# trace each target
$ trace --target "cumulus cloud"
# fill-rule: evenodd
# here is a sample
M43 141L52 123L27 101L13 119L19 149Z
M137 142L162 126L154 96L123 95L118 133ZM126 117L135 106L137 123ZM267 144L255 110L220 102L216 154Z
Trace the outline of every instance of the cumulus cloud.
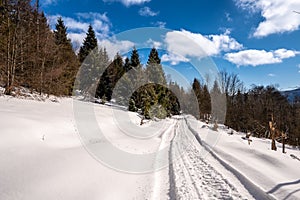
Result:
M103 39L109 37L110 33L111 22L110 21L105 12L104 14L90 12L88 13L77 13L75 18L67 17L59 15L52 15L48 16L49 23L52 28L54 29L57 22L58 17L62 17L63 20L68 30L68 36L72 41L75 51L78 51L78 49L82 43L84 38L85 38L88 27L91 24L96 34L96 35L99 39Z
M101 47L105 47L107 52L110 59L113 59L116 54L118 53L121 55L131 50L135 45L133 42L125 40L124 41L120 41L115 39L110 40L106 39L99 41L99 46Z
M146 44L151 46L157 49L161 47L162 47L163 44L161 42L157 41L155 41L150 38L146 43Z
M181 62L189 62L189 59L183 56L174 54L170 53L172 54L166 54L162 55L161 60L163 62L170 62L172 66L173 65L176 65L180 63Z
M128 7L132 5L139 5L152 1L150 0L102 0L105 2L119 2Z
M159 14L159 12L155 12L151 10L152 9L148 7L144 7L139 10L139 15L148 17L149 16L155 16Z
M300 10L300 1L298 0L240 0L236 0L236 5L242 9L247 10L251 12L255 12L259 11L264 19L264 21L260 22L258 26L253 34L254 37L263 37L267 36L271 34L289 32L294 31L299 29L300 25L300 17L292 10Z
M226 60L239 66L255 66L269 64L281 63L284 59L290 58L295 56L300 53L296 51L284 49L280 49L273 51L258 50L254 49L249 49L251 50L245 50L234 53L228 53L224 56Z
M194 33L184 30L179 31L172 31L167 33L165 38L165 42L167 46L167 50L172 53L178 55L185 57L196 57L200 58L208 56L214 56L219 54L222 52L226 52L232 50L240 50L243 46L234 39L229 36L230 32L231 31L227 31L223 34L219 35L210 35L206 36L199 33Z

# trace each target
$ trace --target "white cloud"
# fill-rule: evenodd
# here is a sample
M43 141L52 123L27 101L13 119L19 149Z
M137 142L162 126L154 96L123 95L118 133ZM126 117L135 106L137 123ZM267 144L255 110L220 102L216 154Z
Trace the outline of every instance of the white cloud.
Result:
M271 77L275 77L276 75L272 73L269 73L268 76Z
M84 33L68 33L68 37L70 38L72 42L73 48L77 54L78 53L79 53L80 46L82 45L83 41L86 36L86 34Z
M59 0L45 0L41 2L42 7L43 6L47 6L50 5L57 4L57 1Z
M150 38L147 42L146 41L147 45L149 45L157 49L161 47L163 44L161 42L155 41L151 39Z
M99 46L101 47L105 47L107 52L110 59L113 59L116 54L118 53L122 55L122 54L127 52L135 46L135 44L133 42L129 41L119 41L114 39L112 40L104 39L99 41Z
M167 33L165 38L165 42L167 46L167 50L172 53L178 55L185 57L195 57L202 58L202 57L218 55L220 53L224 51L226 52L232 50L238 50L242 49L242 45L240 44L234 39L229 36L230 32L231 31L227 31L223 34L219 35L211 35L205 36L199 33L194 33L184 30L179 31L172 31Z
M226 12L225 11L225 16L228 22L231 22L232 20L232 19L230 15L230 13Z
M156 26L160 28L165 28L166 24L166 22L158 21L151 24L154 26Z
M119 2L123 4L128 7L132 5L138 5L146 3L152 1L150 0L102 0L105 2Z
M275 57L280 57L278 58L283 59L287 58L294 57L298 54L300 53L297 51L290 50L284 49L277 49L279 50L275 50L274 53Z
M93 12L88 12L86 13L76 13L76 15L78 18L89 19L99 19L105 22L110 23L110 21L106 14L107 13L102 14Z
M79 48L82 43L84 38L86 37L86 33L90 24L91 24L95 32L98 39L103 39L109 37L111 24L109 19L106 15L106 13L103 14L90 12L88 13L78 13L76 14L76 18L65 17L60 15L54 15L48 16L49 23L52 28L54 29L57 22L58 17L62 17L63 20L67 28L68 32L68 36L72 41L75 51L78 51Z
M185 57L180 55L176 55L171 53L172 54L166 54L162 55L161 60L163 62L171 62L171 65L176 65L180 63L181 62L189 62L189 59Z
M236 0L236 3L240 8L254 12L260 11L261 15L264 19L258 26L253 34L254 37L263 37L267 36L271 34L287 32L298 30L300 26L300 17L293 11L295 10L300 11L300 0Z
M299 69L298 73L300 73L300 65L299 63L298 68Z
M143 16L147 16L145 17L150 16L155 16L159 14L159 12L155 12L151 10L152 9L148 7L144 7L139 10L139 15Z
M229 36L230 35L230 31L228 30L226 30L224 34L218 35L209 35L208 38L211 39L214 44L220 53L220 51L240 50L244 47L234 39Z
M227 60L239 66L256 66L260 65L269 64L281 63L284 59L294 57L300 52L289 50L283 49L279 49L274 51L270 51L268 52L264 50L259 50L251 49L249 50L245 50L234 53L228 53L223 57Z

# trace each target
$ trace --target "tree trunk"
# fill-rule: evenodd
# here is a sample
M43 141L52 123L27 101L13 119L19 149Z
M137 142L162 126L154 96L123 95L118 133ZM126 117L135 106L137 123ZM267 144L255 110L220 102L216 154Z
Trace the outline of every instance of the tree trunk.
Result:
M285 135L286 134L282 133L282 153L286 153L285 150Z
M275 139L275 127L273 118L273 114L272 116L272 121L269 121L270 132L271 134L272 141L271 146L271 150L277 151L277 149Z

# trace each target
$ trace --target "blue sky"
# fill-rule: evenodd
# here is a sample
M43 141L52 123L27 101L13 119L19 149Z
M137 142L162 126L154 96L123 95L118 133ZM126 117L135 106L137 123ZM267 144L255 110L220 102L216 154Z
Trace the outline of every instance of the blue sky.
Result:
M62 16L68 28L69 36L72 40L75 49L79 48L85 35L88 25L92 24L97 33L100 45L107 48L112 58L116 52L125 53L131 50L133 46L140 47L136 38L140 33L147 38L148 48L155 46L164 50L160 52L164 65L176 69L188 79L198 76L191 68L190 62L195 59L200 59L208 55L217 68L236 73L248 88L253 84L258 85L277 84L280 89L300 88L300 15L292 11L300 11L300 0L188 0L184 1L174 0L170 1L166 0L87 0L83 1L75 0L42 0L42 10L46 13L52 28L58 16ZM161 38L156 37L147 29L139 32L129 30L143 27L158 27L165 28ZM124 30L128 32L127 37L121 34ZM148 55L141 55L146 59Z

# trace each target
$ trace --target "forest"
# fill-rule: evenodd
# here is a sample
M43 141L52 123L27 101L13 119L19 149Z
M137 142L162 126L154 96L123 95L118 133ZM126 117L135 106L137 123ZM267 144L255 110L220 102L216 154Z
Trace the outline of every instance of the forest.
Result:
M139 54L137 49L133 48L130 57L123 59L122 55L117 54L114 59L110 60L105 48L98 46L96 35L91 24L89 27L82 45L78 53L74 51L71 41L68 37L68 31L62 18L58 18L55 29L51 30L46 17L40 8L39 1L23 0L0 0L0 7L1 16L0 25L0 86L5 88L5 95L18 95L18 88L23 87L27 88L32 92L60 96L72 96L75 87L85 96L100 99L102 103L114 99L118 104L128 106L129 111L140 112L146 119L155 118L164 118L183 113L194 115L197 119L213 123L220 122L238 131L251 132L255 137L271 138L269 122L273 121L276 127L278 140L282 139L279 135L284 133L286 142L292 145L299 146L300 136L300 99L296 98L291 102L274 86L254 86L247 90L237 74L231 74L225 71L221 72L211 88L205 80L195 78L190 89L184 89L175 82L168 80L161 63L158 50L154 48L150 49L147 63L141 63ZM226 107L222 106L218 101L219 97L226 99ZM225 115L224 122L220 119ZM193 99L198 103L193 104Z

